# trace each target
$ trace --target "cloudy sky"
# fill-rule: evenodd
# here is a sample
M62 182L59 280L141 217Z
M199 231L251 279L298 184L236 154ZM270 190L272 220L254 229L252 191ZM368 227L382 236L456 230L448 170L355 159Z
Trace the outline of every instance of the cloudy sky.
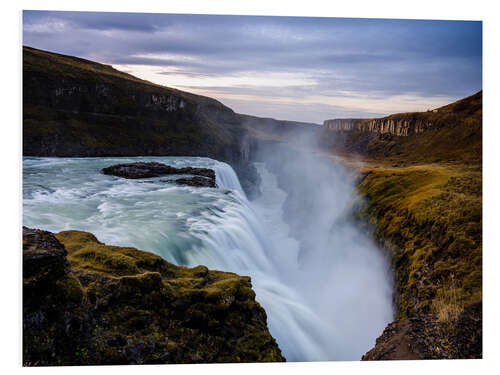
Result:
M322 123L327 118L383 116L394 112L427 110L472 94L482 89L482 22L323 18L227 16L122 13L59 12L23 11L23 45L81 57L112 65L116 68L156 83L216 98L238 112L273 118Z

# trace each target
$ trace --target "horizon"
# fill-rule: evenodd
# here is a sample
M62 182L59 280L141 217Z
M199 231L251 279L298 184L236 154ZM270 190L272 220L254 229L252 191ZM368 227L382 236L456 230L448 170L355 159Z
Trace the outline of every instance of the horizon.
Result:
M254 16L228 16L222 15L39 11L25 11L23 15L23 45L99 62L153 83L214 98L238 112L255 116L321 124L327 119L382 117L393 113L421 111L442 106L482 91L482 21L462 21Z

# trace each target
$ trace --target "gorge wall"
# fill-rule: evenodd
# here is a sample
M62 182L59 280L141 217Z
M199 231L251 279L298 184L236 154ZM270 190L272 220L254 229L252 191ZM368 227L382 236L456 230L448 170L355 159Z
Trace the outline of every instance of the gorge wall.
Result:
M374 119L340 119L326 120L323 125L330 130L337 131L354 131L369 132L381 134L389 133L398 136L407 136L411 134L418 134L432 127L433 123L424 118L417 118L417 116L410 114L402 114L394 117Z
M408 136L421 133L427 130L432 129L436 130L445 127L450 127L458 125L463 122L465 118L479 118L482 114L481 104L482 102L482 91L471 96L446 106L425 112L419 112L395 114L381 118L365 119L335 119L325 120L323 126L328 130L345 132L350 131L367 132L379 134L390 134L396 136Z
M244 129L238 125L238 118L233 111L216 100L157 85L118 71L109 66L73 57L23 47L23 154L29 156L91 156L170 155L179 154L217 157L225 160L240 159L239 139L243 138Z
M385 162L391 162L395 165L409 165L413 163L432 163L436 162L459 163L479 163L482 159L482 91L433 111L395 114L381 118L367 119L342 119L326 120L318 133L318 144L322 149L335 154L355 154L373 159L378 159Z

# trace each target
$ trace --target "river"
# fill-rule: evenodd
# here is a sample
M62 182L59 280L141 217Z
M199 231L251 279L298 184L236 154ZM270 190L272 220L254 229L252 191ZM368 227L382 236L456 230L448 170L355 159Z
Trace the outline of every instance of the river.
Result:
M210 268L251 276L257 300L266 309L269 328L288 361L357 360L375 344L375 340L392 319L392 279L387 259L368 236L349 221L346 212L355 194L346 171L338 171L328 175L325 184L327 194L314 195L319 186L311 180L310 192L315 197L307 212L306 232L315 236L292 235L285 205L290 203L276 176L262 163L255 164L262 180L260 198L248 201L232 168L227 164L208 158L192 157L62 158L24 157L23 162L23 225L55 232L71 229L93 232L101 242L114 245L129 246L155 253L175 264L188 266L205 265ZM130 180L102 174L100 169L115 164L136 161L157 161L177 167L191 166L214 168L218 188L202 188L177 185L165 178ZM293 214L300 219L300 209ZM328 186L335 186L334 191L328 191Z

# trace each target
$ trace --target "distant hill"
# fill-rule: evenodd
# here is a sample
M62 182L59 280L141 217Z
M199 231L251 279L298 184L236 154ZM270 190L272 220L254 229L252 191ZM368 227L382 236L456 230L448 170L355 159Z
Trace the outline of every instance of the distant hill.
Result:
M333 152L348 153L355 153L375 158L380 158L400 160L404 162L482 162L482 91L473 95L450 104L431 111L393 114L382 118L368 119L342 119L326 120L323 126L321 138L321 146Z
M227 160L238 158L240 133L245 130L238 125L238 118L232 110L216 100L157 85L116 70L109 66L82 59L24 47L23 52L23 155L53 156L187 155L209 156Z

